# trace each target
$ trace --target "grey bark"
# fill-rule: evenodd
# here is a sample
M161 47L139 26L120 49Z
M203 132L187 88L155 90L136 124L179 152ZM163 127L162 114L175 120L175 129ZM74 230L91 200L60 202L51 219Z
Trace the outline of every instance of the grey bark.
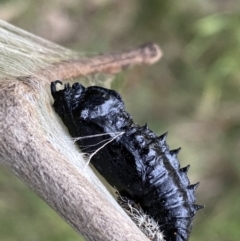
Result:
M52 100L49 91L50 82L56 79L67 79L97 73L116 73L132 65L145 63L151 64L157 61L162 55L158 45L150 44L137 49L117 54L103 55L87 59L77 59L60 61L55 63L47 63L43 69L44 61L40 62L42 67L34 66L34 71L28 70L28 66L23 66L24 72L31 72L29 76L15 76L20 65L16 58L12 61L10 52L6 52L7 47L0 50L3 54L3 61L0 65L1 74L0 79L0 163L6 166L15 173L18 177L47 203L69 224L89 241L145 241L149 240L135 225L123 211L90 169L84 170L85 160L74 145L63 126L51 107ZM53 45L19 30L1 21L2 30L11 33L19 32L25 38L33 39L33 42L40 45L37 56L41 54L41 46L47 45L46 51ZM6 43L11 51L11 41L7 42L3 37L3 47ZM2 73L3 69L13 69L13 73ZM24 60L25 52L17 57L28 63ZM53 46L57 50L65 52L59 46ZM17 66L9 66L8 63L15 63Z

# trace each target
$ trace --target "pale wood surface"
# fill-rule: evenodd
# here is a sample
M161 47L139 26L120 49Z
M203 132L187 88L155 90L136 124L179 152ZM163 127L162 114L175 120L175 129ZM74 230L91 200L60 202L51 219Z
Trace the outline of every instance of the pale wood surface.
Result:
M115 73L129 66L144 63L151 64L156 61L161 57L161 52L156 44L150 44L139 49L118 54L103 55L87 60L73 60L56 63L49 68L41 69L37 70L32 76L23 76L15 78L0 78L0 162L9 168L74 228L88 240L93 241L108 241L112 240L127 241L143 241L148 240L126 215L117 207L117 204L110 200L101 189L96 187L91 180L96 178L92 172L87 175L80 166L85 164L84 158L79 158L79 166L74 162L71 157L62 154L62 149L64 145L58 147L58 131L63 131L60 122L56 124L55 131L51 129L55 124L52 122L57 122L57 118L51 107L51 98L49 92L49 86L51 81L56 77L63 80L75 77L99 72L110 73ZM69 155L77 151L74 145L70 142L69 147Z

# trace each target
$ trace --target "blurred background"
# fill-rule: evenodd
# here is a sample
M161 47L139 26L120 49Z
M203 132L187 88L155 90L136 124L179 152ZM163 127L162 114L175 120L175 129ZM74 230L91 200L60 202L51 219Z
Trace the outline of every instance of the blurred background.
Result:
M77 51L87 53L111 52L130 48L151 41L159 43L164 51L164 58L153 66L137 67L116 76L112 87L120 92L125 101L127 110L131 113L135 121L140 124L148 123L149 127L159 134L169 131L168 143L172 149L183 147L179 157L182 166L191 165L189 176L192 183L201 182L196 194L198 204L205 204L206 208L197 212L190 241L239 241L240 235L240 113L240 0L197 0L193 1L153 0L144 1L138 0L73 0L65 1L55 0L27 1L0 0L0 18L37 35ZM0 240L9 241L81 241L82 239L41 200L10 172L0 166Z

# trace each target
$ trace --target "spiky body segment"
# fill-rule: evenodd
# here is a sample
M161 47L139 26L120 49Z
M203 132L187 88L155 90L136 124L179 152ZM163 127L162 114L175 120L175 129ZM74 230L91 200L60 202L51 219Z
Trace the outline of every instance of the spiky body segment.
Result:
M98 136L94 138L80 139L77 143L80 148L84 148L84 152L91 154L98 149L100 150L91 158L91 163L98 171L111 185L117 189L121 196L126 197L139 204L143 211L154 219L159 225L167 241L187 241L191 230L192 220L197 211L204 206L195 205L195 190L198 184L190 185L187 173L189 166L181 169L177 156L180 149L170 151L166 142L166 134L158 136L151 131L147 125L141 127L134 123L130 115L125 111L125 107L121 97L116 91L94 86L86 88L77 82L71 86L67 83L63 90L56 91L56 84L61 83L60 81L51 82L51 92L54 99L53 107L61 118L68 129L72 137L79 137L109 133L108 137L114 138L116 132L124 132L124 134L118 137L113 141L101 149L99 149L106 140L106 136Z

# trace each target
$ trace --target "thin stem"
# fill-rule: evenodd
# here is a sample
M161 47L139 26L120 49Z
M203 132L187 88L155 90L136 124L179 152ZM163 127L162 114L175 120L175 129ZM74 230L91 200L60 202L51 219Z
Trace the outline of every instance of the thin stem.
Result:
M146 64L152 64L158 61L162 56L162 52L160 48L157 44L152 43L148 43L141 46L135 49L121 52L117 53L109 54L98 55L87 59L78 59L65 61L58 63L54 64L54 66L49 69L45 69L40 71L40 75L43 76L51 81L57 76L58 79L68 79L76 77L85 76L92 74L98 73L115 74L135 65Z

